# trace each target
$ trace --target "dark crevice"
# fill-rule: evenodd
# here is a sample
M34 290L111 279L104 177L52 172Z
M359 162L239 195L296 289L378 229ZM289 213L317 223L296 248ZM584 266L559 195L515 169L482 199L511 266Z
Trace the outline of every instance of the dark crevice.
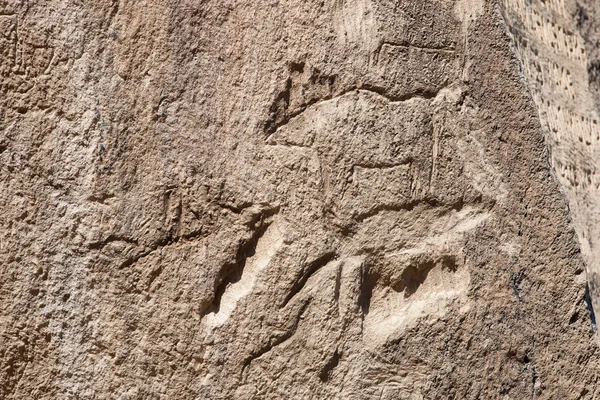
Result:
M222 276L215 290L215 296L211 306L208 308L207 313L219 313L222 297L226 289L229 285L237 283L242 277L248 258L249 258L255 255L257 245L260 240L270 225L270 222L264 222L256 228L251 237L239 246L236 256L236 260L234 264L225 265L221 272Z
M297 73L301 74L304 72L305 64L304 62L292 62L290 65L290 72L293 73Z
M463 208L465 204L464 202L464 198L462 196L453 206L452 204L452 209L458 212L460 212Z
M333 260L337 258L337 254L334 252L328 252L310 263L307 267L302 270L300 275L295 281L290 290L288 294L281 305L281 308L285 307L289 302L293 298L303 289L310 277Z
M88 244L88 248L92 250L98 250L103 248L110 243L115 242L125 242L133 245L138 246L138 241L134 239L123 237L117 235L111 234L105 239L101 241Z
M101 193L103 194L95 195L88 196L86 200L93 202L98 202L96 203L104 204L106 200L116 197L114 195L105 193Z
M569 321L569 323L570 325L577 322L579 319L579 312L577 311L575 311L572 315Z
M111 9L108 21L109 21L109 26L111 25L114 20L115 16L118 14L119 10L119 4L120 0L113 0L112 5L112 9Z
M353 219L358 222L362 222L369 218L373 217L382 212L386 212L413 211L417 206L422 205L426 207L433 208L440 207L444 209L444 214L453 210L460 212L466 205L463 198L461 198L455 203L450 205L441 203L439 200L433 197L425 197L427 198L417 199L405 203L389 204L381 204L374 207L369 211L353 216ZM483 204L483 199L480 197L470 204ZM492 201L489 205L490 209L496 204Z
M353 218L355 220L358 222L362 222L367 219L373 217L382 212L389 211L393 212L396 211L411 211L419 204L423 202L420 200L417 200L406 203L396 204L385 204L377 206L367 212L360 214Z
M332 356L325 366L324 366L319 375L320 380L323 382L327 382L330 378L332 371L339 365L340 357L337 347Z
M181 239L186 240L190 240L200 236L203 234L203 230L202 227L198 229L185 234L181 235Z
M254 204L250 202L244 202L239 205L235 205L226 203L218 203L216 204L220 207L228 210L235 214L239 214L244 210L252 206Z
M360 285L360 291L358 303L364 316L369 313L373 291L380 277L379 273L370 271L368 266L364 264L363 268Z
M310 300L307 300L302 306L296 316L290 329L280 336L275 338L270 339L268 344L252 354L244 360L242 370L242 375L246 369L250 367L251 363L255 360L263 356L271 351L276 347L280 345L291 338L296 332L298 328L299 323L302 317L310 304Z
M438 94L441 89L418 89L414 91L397 95L391 95L387 89L373 85L365 84L358 89L372 92L377 94L387 99L391 102L403 102L409 100L413 98L421 98L426 100L430 100L435 98Z
M334 299L336 303L339 303L340 292L341 286L341 280L342 268L340 267L339 266L336 272L336 278L334 292Z
M456 257L453 255L446 255L442 257L441 261L442 265L442 269L444 269L450 272L456 272L458 268Z
M585 294L584 298L590 318L593 332L597 332L597 327L594 309L593 308L592 301L590 293L589 284L586 284Z
M589 82L592 87L596 84L600 83L600 60L594 60L589 62L588 67L588 72Z
M392 285L392 289L397 292L404 292L404 296L408 297L412 296L425 281L427 278L429 273L437 264L435 261L431 260L417 265L410 265L401 274L399 282Z
M588 21L589 17L585 8L583 8L580 4L576 4L576 8L577 28L580 30L582 30Z
M264 129L267 135L275 132L278 127L285 124L293 117L288 110L289 109L291 92L293 82L291 76L286 81L285 89L279 93L272 104L270 110L270 118L266 121Z
M360 163L354 164L352 165L348 174L351 183L354 172L357 168L366 169L390 169L405 166L410 166L412 162L412 157L409 156L395 162L388 162Z

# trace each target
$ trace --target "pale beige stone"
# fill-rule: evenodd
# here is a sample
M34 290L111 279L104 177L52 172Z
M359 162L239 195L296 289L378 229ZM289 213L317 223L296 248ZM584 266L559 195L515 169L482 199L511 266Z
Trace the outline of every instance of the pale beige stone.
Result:
M538 10L513 1L456 0L208 1L144 1L47 2L0 0L0 183L0 399L278 399L597 398L598 350L585 297L585 262L593 252L580 245L576 233L592 232L592 205L585 209L556 161L582 147L571 147L573 130L552 136L552 125L592 132L586 121L573 120L576 105L596 98L585 88L586 61L570 54L569 45L588 46L584 33L562 36L557 55L539 54L539 60L576 65L570 77L555 70L548 75L576 97L560 115L557 110L563 95L533 87L535 58L514 43L513 22ZM593 159L590 152L564 159L581 169ZM539 42L565 33L545 23ZM580 112L589 117L598 109L591 105Z

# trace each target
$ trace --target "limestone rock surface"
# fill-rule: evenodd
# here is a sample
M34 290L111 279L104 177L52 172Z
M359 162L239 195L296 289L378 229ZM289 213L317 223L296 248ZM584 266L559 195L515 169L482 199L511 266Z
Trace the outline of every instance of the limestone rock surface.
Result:
M599 355L586 296L586 245L580 246L587 214L570 212L578 197L564 190L566 173L557 164L561 137L547 133L550 119L541 115L543 90L531 89L532 63L524 59L513 22L531 15L515 0L383 0L267 1L221 0L65 1L1 0L0 15L0 398L13 399L574 399L598 398Z

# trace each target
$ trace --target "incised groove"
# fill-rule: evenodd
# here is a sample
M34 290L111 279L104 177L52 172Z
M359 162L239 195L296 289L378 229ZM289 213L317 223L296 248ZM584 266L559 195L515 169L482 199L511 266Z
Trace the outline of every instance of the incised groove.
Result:
M310 277L314 275L318 271L334 260L338 257L337 253L333 252L328 252L314 260L303 269L292 286L288 294L282 303L281 308L285 307L290 301L292 299L303 289Z
M215 297L210 307L208 308L207 313L211 312L217 314L221 307L221 300L228 286L237 282L242 278L242 275L246 266L247 259L255 254L257 245L270 225L270 223L264 223L257 228L249 239L241 244L238 249L235 262L236 263L224 266L221 272L222 277L220 280L215 292Z
M273 350L276 347L281 345L285 342L292 338L298 329L299 323L311 302L309 298L302 306L299 311L296 315L291 328L282 335L276 338L271 338L268 344L256 352L252 354L244 360L242 370L242 375L248 367L249 369L252 362L262 357Z
M138 240L111 234L106 239L96 242L89 243L88 246L89 249L97 250L103 248L109 244L115 242L123 242L138 246Z
M278 122L270 124L265 129L267 141L281 128L300 116L307 110L325 102L332 101L354 92L359 92L375 94L385 99L390 103L397 103L409 101L413 99L419 99L430 100L435 98L444 87L437 88L434 90L419 89L411 92L404 93L397 95L390 94L387 89L374 85L365 83L358 86L354 86L336 94L323 97L310 103L305 105L298 109L291 112L287 113L285 118L283 118Z

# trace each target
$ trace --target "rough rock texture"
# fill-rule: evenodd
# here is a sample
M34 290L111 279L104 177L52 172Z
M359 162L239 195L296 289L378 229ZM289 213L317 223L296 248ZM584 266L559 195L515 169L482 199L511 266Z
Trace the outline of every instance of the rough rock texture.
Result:
M567 196L581 247L588 269L587 273L595 308L600 309L600 125L599 105L600 95L600 45L597 30L600 25L597 15L600 5L596 0L581 4L573 0L554 0L542 2L534 2L523 0L504 0L504 16L514 36L514 40L532 96L537 107L550 150L550 161Z
M508 5L476 0L193 1L189 0L64 2L0 1L0 182L0 399L246 399L597 398L598 354L585 298L585 267L566 201L549 162L539 95L532 91L507 25Z

